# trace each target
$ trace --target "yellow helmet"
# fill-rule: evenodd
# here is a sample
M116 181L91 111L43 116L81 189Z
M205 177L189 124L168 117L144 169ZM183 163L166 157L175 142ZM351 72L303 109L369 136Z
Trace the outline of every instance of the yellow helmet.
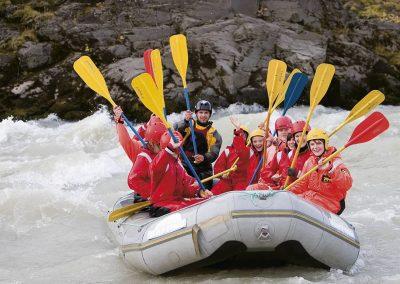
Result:
M315 128L311 130L310 130L307 135L307 143L312 140L324 140L325 149L328 149L329 143L329 137L327 133L323 130L321 129Z
M248 138L247 143L248 144L252 143L251 142L251 139L257 136L259 136L264 137L265 135L265 131L261 129L257 128L257 129L251 132Z
M245 132L246 132L247 136L249 136L250 132L248 127L244 125L241 125L240 128L241 129Z

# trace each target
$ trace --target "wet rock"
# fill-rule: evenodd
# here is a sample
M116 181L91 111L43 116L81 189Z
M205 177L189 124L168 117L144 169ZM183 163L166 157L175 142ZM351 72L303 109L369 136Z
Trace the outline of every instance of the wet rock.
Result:
M21 68L30 70L45 66L51 64L51 59L52 47L50 43L42 43L26 42L18 51L18 58Z

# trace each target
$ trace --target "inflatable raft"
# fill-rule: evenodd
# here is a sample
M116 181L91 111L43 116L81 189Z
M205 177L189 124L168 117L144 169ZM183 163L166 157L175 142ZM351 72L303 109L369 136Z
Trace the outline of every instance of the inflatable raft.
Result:
M226 262L237 263L239 268L240 259L246 263L267 263L276 258L281 262L327 267L348 270L356 263L360 248L359 240L353 226L340 217L310 203L287 191L233 191L212 198L196 205L156 218L150 218L148 213L144 212L109 223L114 236L121 249L122 256L128 265L151 274L158 275L184 267L196 265L201 266ZM130 194L116 202L114 209L131 204L134 196Z

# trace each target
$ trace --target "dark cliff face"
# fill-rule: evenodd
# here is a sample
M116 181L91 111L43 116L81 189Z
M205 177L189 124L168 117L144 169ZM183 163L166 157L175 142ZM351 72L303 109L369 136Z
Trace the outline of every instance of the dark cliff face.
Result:
M375 20L361 19L340 1L324 0L249 1L229 0L197 1L150 0L136 1L111 0L101 1L44 0L40 1L0 0L0 119L12 115L17 118L27 119L43 117L53 112L66 119L80 119L97 109L99 103L108 104L105 100L94 95L72 69L73 62L82 55L90 55L105 76L110 91L116 102L122 106L128 116L139 121L146 119L149 114L137 99L130 87L130 79L144 71L143 52L149 48L160 48L162 56L164 69L164 92L169 112L184 110L184 99L181 93L181 81L172 61L168 44L169 36L183 32L188 38L189 57L188 82L192 101L205 97L218 106L226 106L235 102L267 104L265 89L266 68L269 60L273 58L284 60L288 66L288 72L297 67L312 78L318 64L325 62L333 64L336 68L336 74L329 91L322 104L329 106L351 107L370 90L379 89L386 95L386 104L398 104L400 100L400 24ZM308 89L303 97L303 104L308 102Z

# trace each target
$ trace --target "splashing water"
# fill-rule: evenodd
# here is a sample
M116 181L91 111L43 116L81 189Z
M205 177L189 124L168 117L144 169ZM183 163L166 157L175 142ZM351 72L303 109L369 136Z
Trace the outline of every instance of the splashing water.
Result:
M219 281L226 283L260 282L271 283L345 282L350 283L380 282L400 283L400 237L400 188L398 179L400 159L400 107L385 106L378 109L389 118L391 126L387 132L371 142L353 146L343 153L343 158L352 173L354 184L346 200L347 208L342 216L356 227L362 247L360 257L354 267L347 273L337 270L330 271L292 266L278 268L219 270L209 268L167 277L156 277L128 269L118 255L118 250L108 231L105 217L107 209L122 195L129 191L126 180L131 164L118 143L114 126L108 113L103 109L80 121L72 123L62 121L52 114L45 119L25 122L8 119L0 121L0 282L68 283L75 282L110 282L127 283L149 281L162 283L166 281L193 282ZM213 114L214 124L224 139L222 150L232 141L233 128L227 115L235 114L242 123L253 129L265 118L265 111L258 105L248 106L236 104ZM348 111L318 106L311 121L312 126L332 130L347 117ZM347 126L332 138L331 144L341 146L346 142L358 121ZM289 110L288 115L295 120L305 118L308 107L297 107ZM183 114L173 114L168 117L171 122L181 119ZM275 112L271 121L271 126L280 113Z

